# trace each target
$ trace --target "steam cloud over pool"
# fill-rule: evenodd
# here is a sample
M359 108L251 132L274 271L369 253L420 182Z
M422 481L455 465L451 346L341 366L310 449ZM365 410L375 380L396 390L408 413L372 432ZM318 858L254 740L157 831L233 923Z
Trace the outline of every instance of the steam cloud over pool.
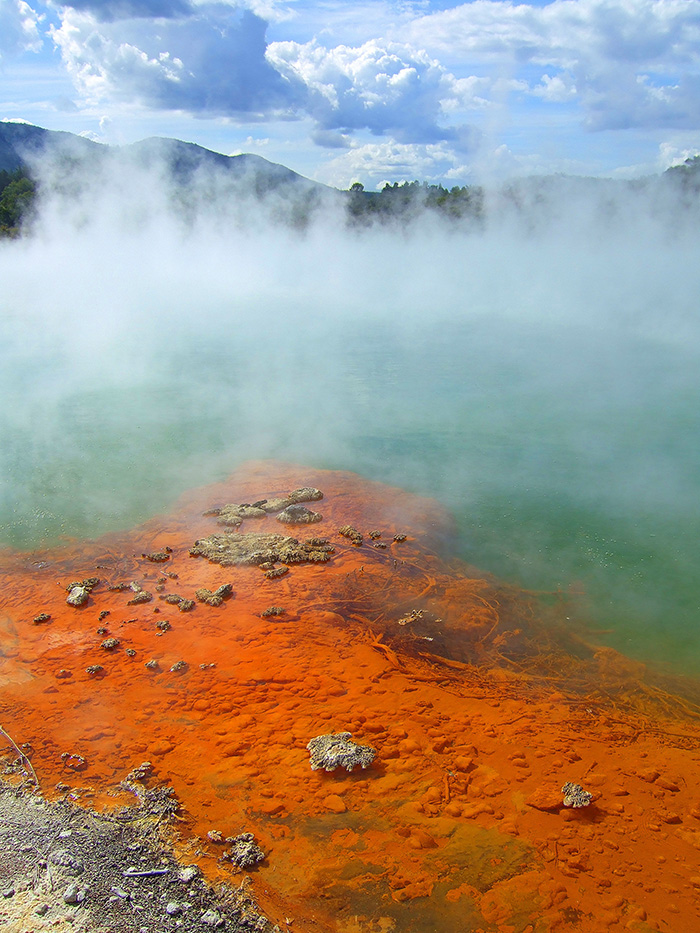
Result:
M498 211L484 229L454 230L425 218L408 229L350 230L330 212L302 231L258 220L225 224L212 208L187 229L167 204L152 176L129 179L139 196L125 201L119 183L103 185L84 200L68 197L47 204L33 237L0 244L3 296L0 323L0 379L4 403L0 415L0 523L3 543L23 549L134 524L164 509L186 488L221 479L244 460L277 457L326 468L346 469L437 498L457 515L460 551L471 563L536 590L574 589L580 617L611 630L610 643L634 656L662 661L698 673L700 652L695 631L700 595L695 563L700 515L698 228L632 199L609 215L563 184L554 212L533 224L525 215Z

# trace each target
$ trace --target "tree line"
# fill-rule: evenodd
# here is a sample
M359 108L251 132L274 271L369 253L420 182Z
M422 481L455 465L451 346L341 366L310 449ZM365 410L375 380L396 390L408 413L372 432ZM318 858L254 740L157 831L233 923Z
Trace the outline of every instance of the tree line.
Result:
M367 192L361 183L357 182L350 186L347 208L350 219L356 223L363 223L375 221L410 220L426 209L449 219L460 220L467 218L478 220L482 218L484 209L484 190L477 186L455 186L449 189L439 184L431 184L417 181L387 184L379 192Z
M36 192L36 186L24 168L19 168L14 171L0 170L0 236L11 237L18 236L24 223L28 222L33 209Z

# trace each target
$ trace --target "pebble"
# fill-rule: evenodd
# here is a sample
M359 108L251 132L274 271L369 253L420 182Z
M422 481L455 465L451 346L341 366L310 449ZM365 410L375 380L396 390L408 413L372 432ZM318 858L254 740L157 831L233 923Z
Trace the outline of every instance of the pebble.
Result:
M474 763L473 758L469 756L457 756L454 760L454 766L455 770L463 772L469 771L472 767Z
M181 869L178 875L178 880L183 883L189 883L195 879L198 876L199 870L194 864Z
M170 916L175 916L179 915L183 911L179 903L170 901L172 902L168 902L165 908L165 912Z
M75 883L70 883L63 894L63 899L66 904L80 904L85 899L86 893L86 889L80 887Z
M527 805L542 811L549 811L560 810L563 806L563 801L562 794L557 789L546 787L538 787L526 800Z
M648 783L654 783L659 776L659 772L654 769L648 769L642 770L636 772L638 777L644 781Z
M222 926L224 922L219 913L216 911L209 909L200 918L202 923L209 926L216 927Z
M76 856L66 849L59 849L52 853L49 860L53 864L62 867L67 871L75 875L81 874L84 870L84 866Z
M48 904L43 904L38 906L35 910L35 914L41 917L45 916L50 909Z
M328 809L339 814L346 812L347 808L346 805L340 796L335 794L331 794L324 799L324 806Z

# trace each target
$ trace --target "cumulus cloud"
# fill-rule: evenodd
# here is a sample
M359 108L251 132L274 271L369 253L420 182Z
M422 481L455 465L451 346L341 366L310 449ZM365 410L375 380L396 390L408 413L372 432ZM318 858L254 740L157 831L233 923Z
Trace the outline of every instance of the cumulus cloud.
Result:
M461 58L481 67L513 68L540 66L545 69L540 82L531 86L531 93L552 102L576 98L590 129L661 126L682 128L697 125L700 108L698 103L700 28L700 3L693 0L558 0L541 7L489 0L477 1L417 18L403 29L407 41L450 58Z
M469 128L444 126L439 122L445 114L445 102L464 94L452 75L425 53L406 46L372 40L357 48L341 45L328 49L312 39L309 43L273 42L268 49L268 60L289 80L305 86L307 91L305 109L314 119L320 131L351 132L365 128L375 135L391 134L400 143L431 143L450 139L455 145L468 147L471 143Z
M338 156L326 162L317 174L319 180L336 187L347 188L355 180L362 179L370 187L381 188L387 182L413 181L418 179L428 181L443 181L451 178L456 179L455 183L463 184L465 176L469 174L469 169L452 146L444 142L425 144L403 144L392 141L368 143L354 146Z
M35 10L22 0L0 0L0 61L7 58L13 57L25 51L38 51L41 46L42 41L39 31L39 17Z
M81 11L88 11L101 21L112 21L117 19L137 17L157 17L170 18L192 13L194 5L188 0L64 0L63 5Z
M153 20L134 18L102 21L91 13L68 9L64 11L62 25L53 31L54 41L61 52L65 65L78 88L91 102L106 99L135 102L154 109L181 110L208 116L256 116L293 108L302 92L277 72L265 58L267 22L248 9L237 9L225 4L199 4L195 12L185 17Z

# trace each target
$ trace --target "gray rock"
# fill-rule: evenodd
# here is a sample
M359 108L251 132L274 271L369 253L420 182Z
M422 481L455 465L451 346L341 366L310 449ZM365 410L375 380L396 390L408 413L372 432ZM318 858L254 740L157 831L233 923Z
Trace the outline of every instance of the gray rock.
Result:
M563 806L577 808L586 807L592 802L592 795L583 789L580 785L569 782L566 782L561 789L564 796Z
M351 741L353 735L347 731L342 733L322 735L310 740L307 747L311 754L310 762L312 770L318 770L323 769L329 772L341 767L351 772L358 765L364 770L372 763L376 756L376 750L369 746L361 746Z
M49 861L54 865L63 868L66 873L72 875L76 876L80 874L84 871L84 867L81 861L71 852L67 849L59 849L50 854Z
M72 587L66 600L67 604L76 607L84 605L87 601L89 597L89 589L82 585L77 585Z
M88 891L84 888L79 887L77 883L74 882L69 884L63 895L63 899L66 904L79 904L83 902Z
M181 869L178 875L178 880L183 883L189 883L198 877L199 871L198 867L195 865L189 865L191 866L186 866Z
M179 915L182 911L182 907L177 902L171 901L166 904L165 911L169 916L175 916Z
M210 909L201 915L201 922L206 925L217 928L223 925L224 921L217 911Z

